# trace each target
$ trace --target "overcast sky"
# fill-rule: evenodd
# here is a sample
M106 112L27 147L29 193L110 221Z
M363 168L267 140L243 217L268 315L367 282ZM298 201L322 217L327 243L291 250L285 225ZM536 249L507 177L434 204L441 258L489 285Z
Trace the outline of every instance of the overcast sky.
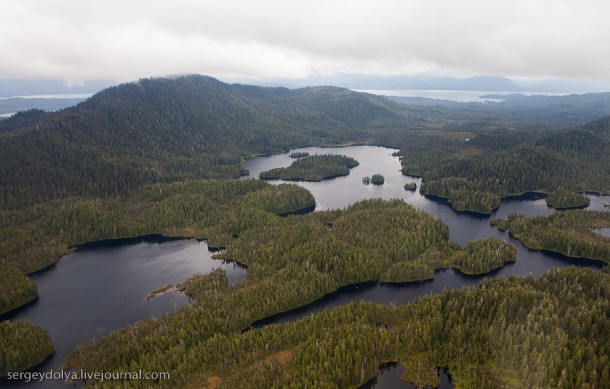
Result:
M370 0L246 1L226 0L212 1L190 0L0 0L0 78L60 78L71 81L91 79L111 79L126 81L147 77L196 73L222 78L299 78L348 73L476 75L487 74L515 77L592 79L610 81L610 2L606 0L506 0L502 1L482 0Z

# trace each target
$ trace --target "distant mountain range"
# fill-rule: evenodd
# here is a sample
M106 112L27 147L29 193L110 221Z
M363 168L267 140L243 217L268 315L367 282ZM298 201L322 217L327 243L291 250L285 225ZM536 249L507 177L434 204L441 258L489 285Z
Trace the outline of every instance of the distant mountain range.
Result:
M513 80L500 76L484 76L462 77L423 75L377 75L355 74L338 74L330 77L320 77L297 80L282 79L268 80L251 80L235 79L228 82L242 82L273 86L298 87L317 85L330 85L357 90L451 90L511 92L582 93L610 92L610 83L584 80L553 79L531 80Z
M92 80L76 83L68 83L62 80L56 79L18 79L0 78L0 98L4 98L26 96L55 95L62 94L79 94L84 93L91 94L99 91L103 89L117 84L117 81L111 80Z

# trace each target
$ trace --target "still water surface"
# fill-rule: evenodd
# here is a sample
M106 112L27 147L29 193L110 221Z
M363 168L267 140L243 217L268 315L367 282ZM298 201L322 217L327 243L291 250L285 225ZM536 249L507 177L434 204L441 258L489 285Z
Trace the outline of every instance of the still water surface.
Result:
M485 278L507 277L512 275L542 277L550 268L574 265L586 266L600 270L602 262L568 258L562 255L531 250L524 246L506 231L501 231L489 224L491 218L505 218L510 212L517 212L526 216L549 215L555 210L547 206L545 200L535 195L524 196L503 201L501 207L490 216L484 216L455 211L448 204L427 198L418 192L405 191L404 184L414 182L420 187L421 179L402 175L399 158L391 155L397 150L372 146L353 146L340 148L318 148L314 147L294 150L308 152L312 154L343 154L359 160L360 165L350 170L350 174L327 181L297 183L309 190L316 197L316 211L337 208L344 208L356 202L367 198L400 199L439 218L449 227L451 241L464 246L471 240L495 237L506 240L517 248L518 260L483 276L468 276L452 269L437 270L434 280L403 284L391 284L372 282L347 286L306 306L270 317L254 324L256 328L267 324L296 320L306 315L353 301L366 300L387 304L391 303L404 304L422 296L441 292L446 289L474 286ZM285 154L257 157L248 160L241 166L250 171L250 177L257 178L260 172L276 167L288 167L294 160ZM385 179L384 185L363 185L362 178L380 172ZM608 196L591 196L591 204L588 209L604 210L603 203L608 201ZM277 180L270 183L282 183Z
M279 323L297 320L308 315L355 301L366 300L386 304L403 304L411 302L422 296L440 293L445 290L477 285L485 278L507 277L512 275L542 277L550 268L574 265L585 266L598 270L603 266L600 262L567 258L561 255L530 250L510 236L508 232L499 230L488 223L493 218L506 218L512 211L528 216L548 215L556 211L547 206L545 200L533 194L505 200L500 207L489 217L454 211L448 204L428 199L417 191L413 192L404 190L404 183L415 182L419 188L422 179L405 176L400 171L400 159L391 155L397 150L370 146L356 146L342 148L305 148L292 151L304 151L313 154L326 154L331 153L347 155L359 161L360 165L350 170L349 175L322 182L299 182L298 184L308 189L316 198L316 210L343 208L365 198L400 199L439 218L449 227L450 240L463 246L471 240L492 237L502 238L517 248L518 260L483 276L468 276L452 269L437 270L434 279L420 282L397 284L370 282L347 286L308 305L261 320L253 325L256 329L272 323ZM259 173L274 167L286 167L295 161L286 154L258 157L247 160L242 167L250 171L250 177L258 178ZM370 382L368 388L414 387L400 380L402 366L383 368L376 381ZM590 195L591 203L588 210L609 210L603 206L610 197ZM362 185L362 178L380 172L385 178L385 185ZM452 387L445 374L442 378L441 388ZM282 181L270 181L277 184Z
M45 329L50 333L55 349L54 355L34 370L39 372L58 371L64 359L79 343L92 341L131 323L175 311L189 302L184 294L177 292L166 293L150 299L146 298L149 292L169 284L179 284L196 273L207 273L218 267L225 269L229 279L233 283L245 278L246 270L238 264L214 260L206 242L192 239L175 239L158 236L148 236L139 238L103 241L84 245L72 253L63 257L53 266L30 277L36 282L40 298L11 315L10 319L27 320ZM0 386L59 388L64 387L60 381L46 381L42 383L19 383L4 380L0 382Z
M217 267L225 268L232 283L245 278L245 269L233 263L223 263L212 259L206 243L190 239L172 239L154 236L89 244L64 257L52 267L32 276L38 287L40 299L11 315L10 319L28 320L48 330L57 352L36 371L57 370L66 356L80 342L91 341L123 326L158 315L175 311L187 303L188 299L180 293L167 293L149 300L145 299L148 293L169 283L177 284L196 273L206 273ZM312 154L335 153L347 155L359 161L360 165L352 169L349 175L322 182L302 182L298 184L308 189L316 198L316 210L342 208L366 198L400 199L443 220L449 227L451 241L463 245L476 238L499 237L515 245L518 253L518 261L486 275L491 278L530 274L539 278L551 267L563 267L575 264L601 269L600 262L569 259L562 256L529 250L512 237L489 224L490 217L472 215L455 211L446 204L428 199L418 192L404 191L404 184L410 182L421 184L421 180L403 175L400 171L400 160L391 154L397 150L370 146L354 146L342 148L307 148L298 150ZM402 304L424 295L439 293L446 289L477 285L484 276L467 276L451 269L437 271L434 280L403 284L386 284L374 282L348 286L309 305L258 322L255 326L295 320L309 314L357 300ZM505 217L511 212L518 212L526 216L545 215L554 212L543 200L531 197L503 201L502 205L491 217ZM248 159L243 165L255 179L261 171L290 165L294 160L286 153ZM386 181L384 185L362 185L362 177L382 173ZM603 206L610 198L601 196L591 196L590 209L609 210ZM41 385L16 385L20 387L62 387L60 382L46 382ZM16 386L6 381L0 381L3 386Z

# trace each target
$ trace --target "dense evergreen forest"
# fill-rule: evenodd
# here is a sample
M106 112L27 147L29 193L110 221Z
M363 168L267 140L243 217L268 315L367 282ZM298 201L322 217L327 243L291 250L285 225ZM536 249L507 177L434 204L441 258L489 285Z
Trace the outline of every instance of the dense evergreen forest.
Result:
M4 321L0 323L0 356L0 377L5 377L11 372L19 372L36 365L42 362L54 352L54 349L50 337L47 332L29 323L18 321Z
M367 302L354 303L307 317L296 322L242 332L224 328L209 336L209 327L224 324L219 318L212 324L204 318L211 305L223 311L223 296L230 291L221 272L200 277L197 281L197 303L175 316L164 317L137 327L128 327L94 345L82 347L69 358L67 367L118 369L144 367L152 370L172 366L172 382L125 382L121 384L130 387L157 385L217 388L321 387L326 388L342 388L355 386L377 374L377 366L386 361L400 361L409 367L407 379L420 385L435 384L436 366L448 366L458 387L498 388L545 387L606 387L610 384L609 339L610 322L607 314L610 304L609 276L584 269L553 270L541 279L515 278L483 282L478 288L468 288L423 298L405 306L382 306ZM114 387L117 382L103 382L99 387Z
M535 95L529 96L517 93L509 95L486 95L482 97L489 99L485 103L471 102L459 102L413 97L388 97L395 101L410 105L431 106L436 106L440 105L465 112L475 113L484 115L493 116L495 122L504 125L509 125L517 121L523 124L526 128L538 130L560 128L582 125L593 120L610 115L610 93L601 93L575 94L560 96ZM501 102L493 102L492 99L501 99Z
M502 230L509 230L511 234L523 242L527 247L538 250L547 250L557 252L570 257L594 259L610 263L610 239L594 233L593 228L610 228L610 212L604 211L594 211L572 210L570 211L557 212L551 215L527 218L517 213L512 213L505 219L495 219L490 222Z
M70 357L66 366L70 368L88 368L92 366L106 370L137 369L171 369L173 382L169 385L181 385L191 379L194 372L207 369L207 356L196 351L224 336L236 335L256 321L274 314L307 304L345 285L378 279L399 282L427 279L434 276L434 269L455 266L469 273L479 273L516 259L516 251L504 242L494 239L471 245L464 249L448 241L448 229L441 221L401 201L365 200L344 209L281 218L270 214L259 224L245 229L217 257L237 260L248 266L247 280L229 287L223 271L192 278L180 287L197 301L176 313L120 330L95 344L84 346ZM229 350L221 359L234 360L235 356Z
M273 180L277 179L293 181L319 181L349 174L349 169L358 166L359 162L352 158L343 155L331 154L324 155L302 156L286 168L276 168L259 173L259 178L265 180Z
M448 228L438 220L400 201L367 200L344 209L297 216L278 216L316 204L312 195L300 187L234 179L246 173L239 166L246 156L279 152L304 145L373 144L398 148L404 174L423 177L421 192L448 199L454 208L488 214L499 206L502 197L533 191L548 193L547 202L558 209L583 206L582 192L610 193L610 117L570 130L557 125L558 117L537 123L509 115L494 116L440 106L405 106L380 97L332 87L292 89L229 85L201 75L169 79L148 79L107 89L75 107L54 113L31 110L0 122L0 314L37 298L36 285L25 275L51 265L75 245L97 240L152 234L208 239L210 247L227 248L217 257L235 259L249 266L246 281L230 287L222 271L192 278L179 286L196 301L178 312L129 327L73 353L66 366L93 370L171 370L172 382L157 385L205 385L214 381L221 387L309 386L342 387L357 385L372 377L382 361L398 360L411 367L412 381L424 384L436 366L446 366L463 387L533 386L558 387L608 386L608 276L575 269L553 272L541 280L515 279L482 283L480 288L450 292L402 307L353 304L291 324L240 333L257 320L308 303L347 284L371 280L402 282L430 279L437 268L454 267L467 274L484 273L516 259L515 248L497 239L471 242L464 249L448 241ZM588 235L609 213L594 217L580 211L564 211L543 219L527 219L514 214L499 224L532 248L558 251L565 254L606 260L607 241ZM51 352L43 331L23 322L1 322L3 336L28 347L30 355L18 346L4 364L14 370L34 365ZM148 386L151 382L126 382L125 386ZM377 323L390 324L391 330L377 327Z
M282 214L316 205L313 196L306 190L298 186L285 184L274 186L261 181L249 180L193 180L168 184L158 184L145 187L128 196L108 199L75 199L57 200L21 210L5 211L0 212L0 273L4 282L0 286L0 312L5 312L27 302L36 297L36 286L24 275L44 268L52 264L73 246L92 241L155 234L170 236L185 236L208 240L209 247L224 247L231 241L233 235L240 235L245 228L253 228L265 222L269 215Z
M414 131L407 137L395 132L393 136L379 135L378 141L401 149L399 153L404 174L423 178L421 189L423 193L447 199L455 209L488 214L500 206L501 198L531 192L551 193L550 205L559 208L571 208L586 205L586 201L578 192L610 193L610 119L604 119L587 125L583 128L538 135L515 131L509 131L481 133L458 131Z
M2 128L13 129L0 135L0 208L19 208L39 202L73 196L105 196L129 193L145 184L192 178L226 178L239 176L241 158L253 154L276 153L300 146L340 144L346 142L367 142L371 132L400 128L423 127L442 116L450 120L446 109L409 108L381 97L330 87L303 88L295 90L226 84L208 77L186 76L173 79L147 79L106 89L75 107L47 114L39 121L39 114L19 115L2 122Z

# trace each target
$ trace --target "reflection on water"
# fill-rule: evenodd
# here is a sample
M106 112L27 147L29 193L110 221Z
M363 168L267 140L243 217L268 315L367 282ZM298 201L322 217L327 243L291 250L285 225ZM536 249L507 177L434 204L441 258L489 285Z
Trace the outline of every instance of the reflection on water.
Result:
M179 284L196 273L207 273L218 267L225 269L231 282L245 278L246 269L238 264L213 260L205 242L189 239L164 238L159 236L149 236L140 238L104 241L83 245L74 252L63 257L53 266L31 276L37 285L40 297L36 301L11 315L10 319L27 320L45 329L50 333L55 349L55 355L34 370L41 371L58 370L65 357L80 343L91 341L129 324L177 310L189 302L184 294L177 292L166 293L150 299L146 298L149 292L171 283ZM60 381L46 381L42 384L9 383L15 387L64 387ZM9 386L8 381L0 381L0 386Z
M450 240L464 246L471 240L492 237L503 239L516 247L518 260L483 276L468 276L452 269L437 270L434 279L425 281L397 284L370 282L346 286L308 305L261 320L253 324L254 329L268 324L295 321L305 316L352 302L363 300L386 304L405 304L423 296L441 293L445 290L477 285L485 278L501 278L513 275L541 277L552 267L585 266L598 270L602 267L602 262L575 259L556 254L531 250L524 246L505 231L500 231L488 223L493 218L505 218L512 212L517 212L527 217L550 214L556 211L547 205L543 197L532 194L504 200L499 208L490 216L476 215L455 211L446 203L428 199L417 191L404 191L404 184L414 182L420 187L421 179L402 175L399 158L391 155L397 150L370 146L357 146L341 148L305 148L292 151L305 151L311 154L333 153L347 155L359 161L360 165L350 170L349 175L322 182L299 182L298 184L308 189L316 198L316 210L341 209L366 198L400 199L439 218L449 227ZM362 388L415 388L412 384L400 380L405 368L398 364L384 366L377 377L366 384ZM258 178L258 173L272 168L288 166L294 161L286 154L253 158L246 161L242 166L250 171L250 177ZM588 210L610 210L604 203L610 202L610 197L590 195L591 203ZM384 186L362 185L362 178L380 172L386 180ZM441 388L452 388L451 379L446 370L440 368ZM283 181L269 181L273 183L280 183Z
M380 366L380 371L378 375L359 387L359 389L416 389L417 387L411 383L403 381L401 377L405 372L405 367L399 363L393 362L389 362ZM434 388L438 389L451 389L455 387L452 381L451 375L446 368L437 368L438 376L440 380L440 384ZM427 389L432 389L433 387L428 385L423 388Z
M149 236L141 238L87 244L63 258L50 268L32 276L38 287L40 298L33 303L10 315L10 319L28 320L48 330L56 348L56 354L35 370L44 371L58 368L65 357L78 343L98 338L131 323L177 310L189 301L181 293L166 293L149 300L145 299L149 292L170 283L180 283L195 273L206 273L217 267L225 269L231 282L245 278L246 269L236 264L213 260L205 242ZM515 275L541 277L550 267L563 267L575 264L600 269L600 262L571 259L558 255L529 250L507 233L499 230L489 224L490 217L456 212L446 204L428 199L416 191L406 191L403 184L413 182L420 186L422 180L404 175L400 172L400 160L391 154L397 150L370 146L355 146L342 148L307 148L299 150L315 154L334 153L347 155L359 161L360 165L352 169L349 175L322 182L302 182L298 184L310 190L316 200L316 210L342 208L366 198L400 199L443 220L449 227L451 241L464 245L476 238L498 237L507 241L517 248L518 260L484 276L490 278L505 277ZM306 315L353 301L366 300L387 304L391 303L404 304L424 295L440 293L446 289L477 285L484 277L480 276L467 276L451 269L438 270L433 280L402 284L386 284L373 282L347 286L309 305L257 322L256 327L268 324L296 320ZM505 217L511 212L518 212L526 216L545 215L555 212L542 199L528 198L505 200L491 217ZM256 179L260 172L271 168L289 166L294 160L286 154L252 158L242 164ZM591 204L587 209L610 210L603 204L610 202L610 196L590 196ZM64 387L60 381L47 381L43 384L9 384L0 380L1 386L30 387ZM384 185L362 185L362 178L380 172L386 179ZM380 375L389 377L401 368L397 367Z
M316 210L344 208L358 201L369 198L381 198L386 199L399 198L410 204L439 218L449 227L450 240L464 246L471 240L492 237L503 239L516 247L518 260L483 276L468 276L452 269L438 270L434 279L422 282L399 284L388 284L373 282L347 286L308 305L264 319L253 325L259 327L267 324L297 320L304 316L353 301L366 300L387 304L403 304L425 295L440 293L444 290L478 285L484 278L504 278L512 275L541 277L551 268L575 265L586 266L598 270L602 267L602 262L569 258L559 254L530 250L515 239L506 231L501 231L489 224L491 218L506 218L510 212L517 212L527 216L547 215L555 212L553 208L548 207L544 199L536 195L527 195L505 200L491 216L476 215L455 211L447 204L428 199L418 192L405 191L404 183L415 182L420 186L422 180L401 174L399 158L391 155L397 150L372 146L352 146L341 148L305 148L292 151L304 151L314 154L333 153L346 155L359 161L360 165L350 170L350 175L319 182L297 182L312 192L316 200ZM278 155L250 158L242 166L250 171L250 176L256 178L260 172L271 168L288 166L293 162L288 153ZM386 178L386 184L377 186L362 184L362 177L371 175L379 172ZM610 201L608 196L590 196L592 200L589 209L603 209L603 202ZM271 183L282 183L278 180Z

